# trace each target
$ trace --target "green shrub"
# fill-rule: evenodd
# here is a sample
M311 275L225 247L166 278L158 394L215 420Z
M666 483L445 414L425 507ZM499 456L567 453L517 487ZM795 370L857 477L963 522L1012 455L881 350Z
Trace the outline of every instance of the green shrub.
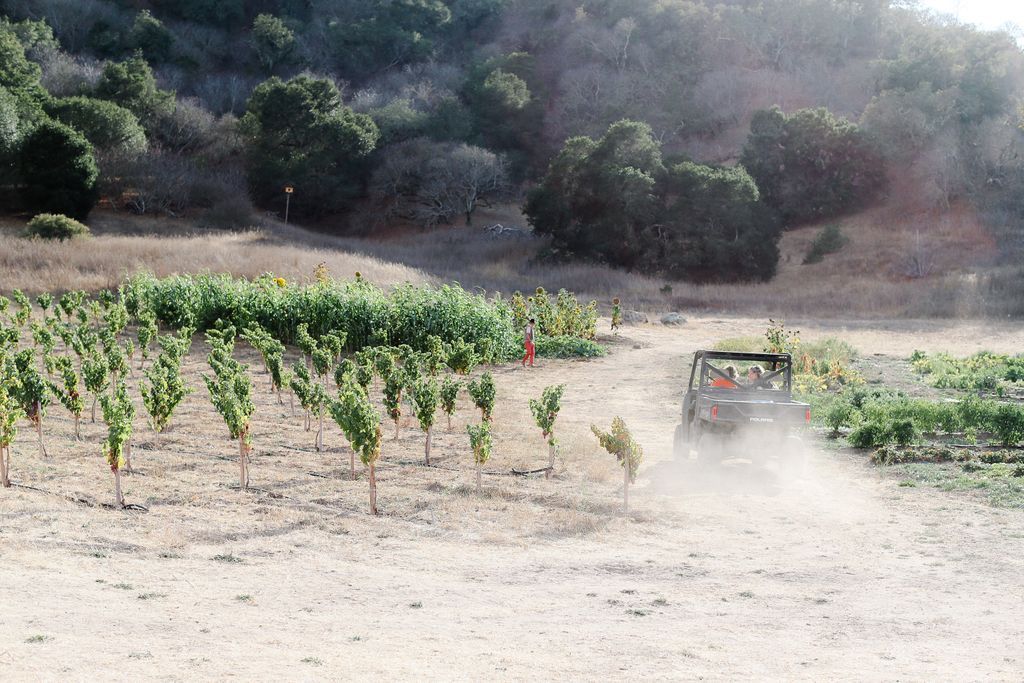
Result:
M59 122L48 120L40 124L25 138L20 151L21 177L26 189L22 192L27 207L32 211L59 213L83 220L90 212L98 198L97 187L98 170L92 146L81 133Z
M920 438L919 432L913 420L908 418L904 418L896 420L890 425L888 430L890 439L897 444L903 446L910 445Z
M999 443L1005 446L1014 446L1024 440L1024 407L1015 404L1003 403L998 405L991 417L991 430Z
M850 434L848 438L851 445L856 448L874 448L894 443L903 446L913 444L919 437L919 431L911 418L898 418L887 421L881 420L868 420L858 425Z
M36 216L29 222L25 234L28 237L47 239L67 240L82 236L87 236L91 233L87 226L76 220L60 214L52 214L44 213Z
M826 425L830 428L833 435L838 435L842 428L852 426L854 420L857 413L853 405L844 400L836 400L826 409L824 421Z
M958 459L958 454L951 448L944 446L933 446L911 447L896 445L886 445L877 449L871 456L871 463L878 465L889 465L916 462L927 462L931 463L950 462Z
M956 358L946 354L928 355L917 350L911 357L911 362L917 373L928 376L928 381L932 386L966 391L1003 393L1003 382L1019 382L1024 380L1024 357L995 354L983 351L965 358Z
M999 463L1016 464L1020 464L1024 463L1024 452L1016 451L1002 451L984 452L979 454L978 459L982 462L989 464Z
M803 261L804 265L820 263L826 255L838 252L848 243L848 239L842 232L839 224L828 224L814 238Z
M537 335L535 339L536 349L536 355L549 358L591 358L603 356L606 352L606 348L592 340L569 336L557 336L553 337Z
M269 275L254 280L234 279L226 275L175 276L161 279L148 275L136 275L125 284L126 298L134 305L152 310L163 323L173 326L191 325L205 330L220 318L243 330L256 322L282 342L293 343L299 325L305 323L311 336L318 337L336 331L345 333L347 350L354 351L389 340L392 345L406 344L417 350L429 349L429 337L435 336L450 344L462 339L479 353L489 350L495 360L509 360L518 356L520 347L506 306L466 291L456 284L439 287L403 285L387 293L362 278L344 282L329 279L309 285L287 284L281 286Z

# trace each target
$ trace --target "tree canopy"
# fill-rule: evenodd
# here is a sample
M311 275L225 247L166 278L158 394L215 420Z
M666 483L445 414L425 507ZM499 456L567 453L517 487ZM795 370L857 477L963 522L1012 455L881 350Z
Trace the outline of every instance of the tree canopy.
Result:
M362 191L365 163L377 143L379 131L370 117L355 112L343 105L338 88L328 80L301 75L288 81L272 78L258 86L249 101L246 114L241 121L242 131L249 145L248 157L249 183L256 201L267 204L280 197L286 183L296 187L295 211L300 215L315 215L341 210Z
M778 258L778 225L771 211L761 203L756 184L742 168L717 168L685 161L665 167L660 148L647 124L622 120L612 125L598 141L585 137L571 138L553 161L540 185L531 192L524 211L537 232L551 235L555 248L576 256L589 256L626 268L656 270L682 279L731 281L766 279L773 276Z
M880 154L855 124L835 116L826 109L800 110L788 116L777 108L756 112L751 122L750 134L741 154L740 162L755 180L765 203L779 211L785 221L792 224L832 217L869 202L886 183L886 167Z

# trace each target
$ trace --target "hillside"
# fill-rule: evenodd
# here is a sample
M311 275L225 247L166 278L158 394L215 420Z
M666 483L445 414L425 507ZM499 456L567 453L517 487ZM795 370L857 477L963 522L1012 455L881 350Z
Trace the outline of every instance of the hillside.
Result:
M606 0L581 6L564 0L344 0L118 1L3 0L0 61L0 151L12 168L0 180L0 203L16 221L44 210L86 216L98 200L92 223L101 231L131 215L154 219L144 230L153 234L247 228L283 218L285 184L296 187L289 218L371 252L387 251L395 235L410 244L430 243L415 231L443 228L454 240L460 223L488 224L493 208L509 206L514 225L532 224L541 237L504 254L476 251L493 264L474 283L507 289L517 278L492 275L510 260L539 274L602 271L605 263L673 284L669 305L756 307L781 297L800 310L816 307L836 288L871 300L850 305L861 311L910 309L928 315L1013 312L999 302L1021 290L1015 266L1024 245L1020 113L1024 55L1009 35L978 31L888 0L689 1ZM840 224L848 245L818 265L800 265L812 237L829 224ZM422 263L414 249L399 262L456 277L462 269ZM613 297L624 289L567 282L567 286Z

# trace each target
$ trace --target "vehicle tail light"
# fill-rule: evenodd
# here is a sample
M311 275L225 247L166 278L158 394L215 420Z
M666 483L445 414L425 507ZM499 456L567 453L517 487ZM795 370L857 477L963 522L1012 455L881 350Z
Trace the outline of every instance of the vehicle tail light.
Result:
M719 408L720 407L716 404L711 407L710 417L711 415L711 420L717 420Z
M805 422L808 424L812 423L811 422L811 409L807 407L805 417Z

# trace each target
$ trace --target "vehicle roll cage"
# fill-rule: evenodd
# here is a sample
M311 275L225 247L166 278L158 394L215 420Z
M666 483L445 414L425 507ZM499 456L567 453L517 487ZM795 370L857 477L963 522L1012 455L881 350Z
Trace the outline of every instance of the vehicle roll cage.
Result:
M705 376L714 376L734 383L737 389L747 389L751 390L771 388L771 381L779 377L783 378L785 391L791 391L791 372L792 362L791 355L786 353L781 354L763 353L698 351L694 356L690 377L689 390L694 390L694 379L698 378L698 387L704 387ZM768 371L754 384L745 384L737 377L729 377L726 372L708 361L725 360L743 362L755 362L765 365ZM697 363L702 363L701 374L697 374Z

